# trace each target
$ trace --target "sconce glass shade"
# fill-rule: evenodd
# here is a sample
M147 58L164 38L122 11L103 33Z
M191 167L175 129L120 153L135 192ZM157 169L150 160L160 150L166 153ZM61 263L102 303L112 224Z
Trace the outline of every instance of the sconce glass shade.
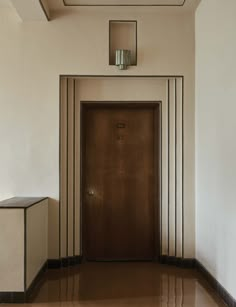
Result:
M116 63L115 61L116 66L118 66L120 70L124 70L127 69L127 66L131 65L131 51L129 50L121 49L117 49L116 52Z

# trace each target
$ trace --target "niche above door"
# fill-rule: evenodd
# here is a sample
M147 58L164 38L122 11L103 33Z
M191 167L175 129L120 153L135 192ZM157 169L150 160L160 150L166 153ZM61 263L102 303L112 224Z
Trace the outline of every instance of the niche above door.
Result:
M109 65L116 65L115 60L116 54L116 50L120 49L129 50L131 51L131 65L136 67L137 63L137 21L131 20L110 20L109 23Z

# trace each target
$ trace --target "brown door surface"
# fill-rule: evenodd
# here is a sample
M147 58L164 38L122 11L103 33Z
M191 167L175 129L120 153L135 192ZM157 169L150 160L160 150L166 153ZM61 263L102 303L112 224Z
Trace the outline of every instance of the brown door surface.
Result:
M86 259L91 260L138 260L151 259L155 258L154 227L155 220L154 199L154 146L154 109L150 107L105 107L85 107L83 114L83 216L83 253Z

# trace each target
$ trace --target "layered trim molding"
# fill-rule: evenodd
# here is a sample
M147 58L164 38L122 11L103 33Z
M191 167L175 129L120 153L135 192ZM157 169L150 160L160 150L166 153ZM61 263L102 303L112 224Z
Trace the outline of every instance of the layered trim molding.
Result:
M77 254L83 254L82 237L82 199L75 187L82 183L81 176L81 171L75 171L79 166L81 162L81 155L77 154L81 152L81 145L78 140L82 139L78 130L81 114L80 110L81 100L77 89L81 80L90 78L95 79L104 78L108 79L119 78L126 78L127 80L133 78L146 79L155 78L156 80L165 79L164 100L161 109L161 158L162 162L160 171L161 175L160 194L161 194L160 213L160 255L167 255L173 257L185 258L185 231L184 178L185 169L184 162L184 76L173 75L169 76L150 75L140 76L131 75L127 76L113 75L100 76L78 75L74 76L60 75L60 120L59 155L60 167L59 165L60 177L59 236L59 244L60 258L66 258L75 256ZM79 219L74 217L79 215Z

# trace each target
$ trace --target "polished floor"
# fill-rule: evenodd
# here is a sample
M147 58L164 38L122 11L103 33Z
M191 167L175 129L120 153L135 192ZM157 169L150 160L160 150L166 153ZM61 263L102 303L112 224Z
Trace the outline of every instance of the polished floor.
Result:
M205 307L226 306L197 271L190 269L183 269L155 263L138 263L86 263L76 267L65 268L58 270L50 270L46 272L42 280L29 301L28 306L75 306L101 307L105 306L114 307L128 306L143 307L153 306L158 307Z

